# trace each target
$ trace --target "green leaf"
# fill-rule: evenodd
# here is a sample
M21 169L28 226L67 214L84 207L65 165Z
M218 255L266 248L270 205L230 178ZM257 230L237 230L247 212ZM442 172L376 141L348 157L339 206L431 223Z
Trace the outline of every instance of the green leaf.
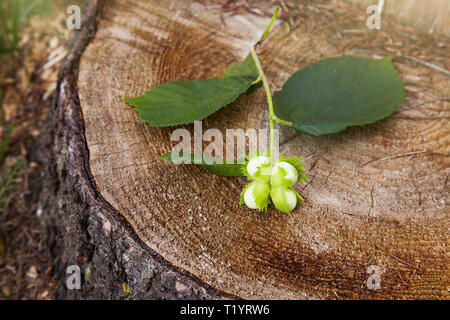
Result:
M225 70L222 75L222 78L233 77L248 77L253 78L252 82L256 80L257 79L259 75L256 69L253 59L249 53L245 59L245 60L237 62L232 64L226 69Z
M217 111L224 106L232 102L251 87L258 78L258 74L250 54L244 61L233 64L225 70L221 78L213 79L202 79L189 81L179 80L165 83L153 88L140 97L123 99L123 101L135 107L139 115L140 119L153 126L169 126L190 123L204 118Z
M373 123L392 114L396 108L405 98L404 85L391 61L391 57L380 60L351 56L345 56L326 59L311 65L293 74L284 85L282 89L274 94L274 112L277 117L292 124L295 129L313 135L329 134L341 131L350 126Z
M196 164L212 173L225 176L242 176L243 168L245 168L248 161L245 159L234 159L232 164L225 163L225 160L221 160L213 158L205 157L195 154L180 152L173 151L159 157L160 160L165 160L171 162L175 162L174 158L177 159L185 159L187 163L192 164Z

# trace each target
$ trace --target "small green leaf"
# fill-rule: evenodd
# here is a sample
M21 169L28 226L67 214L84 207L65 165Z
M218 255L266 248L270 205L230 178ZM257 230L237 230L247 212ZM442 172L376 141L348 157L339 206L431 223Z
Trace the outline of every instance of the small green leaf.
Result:
M258 77L258 73L255 67L251 54L243 61L233 64L225 70L221 78L213 79L202 79L189 81L179 80L165 83L153 88L140 97L123 99L123 101L135 107L138 112L140 119L153 126L169 126L190 123L204 118L217 111L224 106L232 102L250 88Z
M404 85L391 61L391 57L379 60L352 56L345 56L326 59L311 65L293 74L284 85L282 89L274 94L274 112L277 117L285 121L292 122L292 126L299 131L314 135L330 134L341 131L350 126L373 123L392 114L396 108L405 98Z
M245 168L247 164L247 160L243 159L239 160L235 159L233 164L229 164L224 161L226 160L221 160L213 158L205 157L200 155L180 152L173 151L159 157L160 160L165 160L171 162L175 162L174 158L177 159L185 159L187 163L192 164L196 164L212 173L225 176L242 176L243 168Z

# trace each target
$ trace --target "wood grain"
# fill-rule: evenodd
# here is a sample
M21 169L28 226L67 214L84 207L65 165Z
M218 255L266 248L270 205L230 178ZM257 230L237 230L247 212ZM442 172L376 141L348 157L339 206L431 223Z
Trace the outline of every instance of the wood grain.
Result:
M229 178L216 176L193 166L167 164L156 159L172 149L171 133L175 128L152 128L139 120L134 110L119 99L142 94L153 86L167 81L219 76L228 64L243 58L268 21L267 17L248 14L226 15L226 28L220 20L217 4L191 1L113 0L106 3L95 37L81 58L78 86L90 156L90 168L101 196L125 217L141 240L172 264L185 270L217 289L246 298L448 298L448 260L449 229L448 188L450 137L448 98L450 83L448 77L404 60L396 61L396 66L410 88L408 98L395 115L374 125L351 128L340 134L313 138L283 127L280 148L287 155L303 155L310 183L296 186L307 202L289 215L280 214L272 208L262 214L239 206L239 194L246 182L245 178ZM339 49L330 38L336 36L336 24L313 26L307 22L288 32L279 24L261 50L262 61L274 90L280 87L292 72L322 58L339 55ZM203 129L257 128L267 127L264 92L260 91L250 96L244 96L203 121ZM366 288L367 267L376 264L383 270L380 291ZM423 269L417 273L390 256L395 255ZM433 103L420 105L417 100L439 100ZM406 280L406 284L399 279L399 271ZM259 7L270 12L265 3Z

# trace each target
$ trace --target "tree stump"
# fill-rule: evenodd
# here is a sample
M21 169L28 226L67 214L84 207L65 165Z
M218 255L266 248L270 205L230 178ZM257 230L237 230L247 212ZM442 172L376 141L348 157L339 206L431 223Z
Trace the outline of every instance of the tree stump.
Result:
M394 42L409 38L397 32L393 21L382 30L365 30L365 12L351 5L334 1L328 6L301 5L307 14L288 16L297 9L290 7L284 18L292 24L290 32L279 22L261 49L262 62L274 91L296 70L320 59L341 54L381 55L390 36L400 53L393 61L407 85L408 98L393 116L370 126L350 128L339 134L313 137L282 128L280 151L288 156L303 155L310 182L296 187L307 201L289 215L281 214L273 208L261 213L239 206L239 195L247 179L216 176L194 165L172 165L158 160L159 156L172 150L171 133L175 128L154 128L140 121L134 109L120 99L140 95L153 86L172 80L217 77L230 63L243 59L270 19L265 14L273 11L267 2L251 3L254 9L221 14L220 2L200 1L115 0L107 1L93 0L85 6L82 30L74 33L72 49L61 70L55 104L49 116L40 154L41 161L46 167L40 205L50 229L59 236L54 245L55 269L61 280L58 296L62 298L244 298L321 299L448 298L448 198L449 154L448 95L450 83L447 75L407 58L414 49ZM265 94L260 90L238 100L203 120L203 129L260 128L267 126ZM68 290L65 285L67 265L79 265L84 278L80 290ZM376 290L368 284L378 269L380 273L380 288ZM435 53L431 47L421 46L420 52L425 58ZM361 40L353 39L352 28L360 28Z

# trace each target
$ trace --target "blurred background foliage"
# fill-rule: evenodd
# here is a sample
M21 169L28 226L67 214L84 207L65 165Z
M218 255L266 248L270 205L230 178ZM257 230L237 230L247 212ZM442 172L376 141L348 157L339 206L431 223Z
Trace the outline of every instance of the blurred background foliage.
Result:
M3 55L17 51L19 42L20 33L21 29L31 15L51 15L53 11L49 0L3 0L0 4L0 25L1 29L0 38L0 54Z
M83 0L0 0L0 299L45 299L52 298L54 294L54 287L51 273L53 264L50 252L51 235L47 233L44 224L40 221L37 200L39 189L31 182L40 175L39 165L32 155L36 153L34 146L40 134L41 126L55 94L57 74L61 63L67 53L67 43L70 33L66 26L67 13L66 8L70 5L79 5Z

